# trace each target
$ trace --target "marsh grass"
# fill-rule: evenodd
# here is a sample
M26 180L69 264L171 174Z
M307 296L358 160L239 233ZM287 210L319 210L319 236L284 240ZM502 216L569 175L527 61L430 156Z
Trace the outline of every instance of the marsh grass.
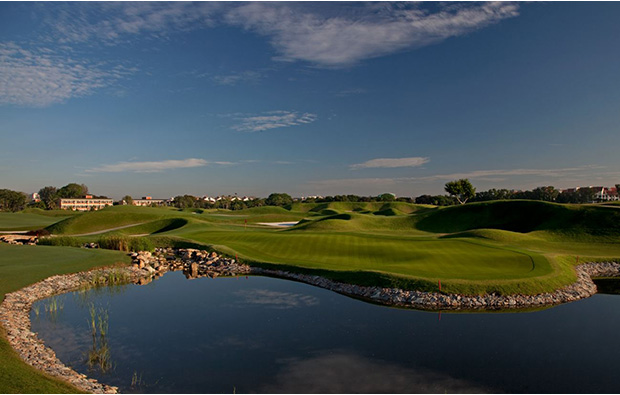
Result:
M89 369L98 369L103 373L110 371L113 367L107 336L109 329L109 314L107 309L97 308L91 303L89 306L89 313L88 326L91 333L92 343L92 348L87 352L86 361Z
M141 386L142 384L142 374L138 375L137 371L134 371L132 376L131 383L131 388L137 388Z
M98 241L100 248L123 251L127 252L134 251L154 251L154 244L149 238L143 237L134 237L123 235L111 234L107 235L101 236Z
M63 310L64 306L64 298L60 296L52 296L46 300L43 305L44 310L47 316L49 317L50 321L54 322L57 320L59 313ZM39 315L38 314L35 310L35 314ZM37 305L37 310L39 307Z

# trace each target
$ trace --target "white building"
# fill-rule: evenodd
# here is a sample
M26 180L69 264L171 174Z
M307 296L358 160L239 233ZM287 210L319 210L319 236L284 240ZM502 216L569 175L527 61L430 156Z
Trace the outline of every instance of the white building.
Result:
M92 195L87 195L83 198L63 198L59 199L59 208L65 210L87 211L94 210L98 210L113 205L113 200L105 198L106 199L94 198L93 199Z
M156 205L161 206L159 205L164 205L166 201L163 199L154 199L150 196L146 196L141 199L134 199L133 201L133 205L138 206L147 206Z

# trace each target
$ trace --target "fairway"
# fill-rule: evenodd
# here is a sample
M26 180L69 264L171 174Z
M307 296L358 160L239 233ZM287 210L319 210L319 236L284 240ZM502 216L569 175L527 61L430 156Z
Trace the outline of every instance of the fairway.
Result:
M0 212L0 230L25 230L43 228L53 224L64 219L69 218L69 215L65 216L49 216L31 213L26 213L20 212L16 213L4 212Z
M535 261L529 254L503 248L493 247L465 240L443 240L431 238L423 238L333 233L309 233L297 234L281 232L256 232L205 232L185 234L186 238L201 242L228 247L244 257L260 261L332 270L363 270L384 272L407 276L434 278L476 280L488 280L529 277L551 273L551 268L545 259Z

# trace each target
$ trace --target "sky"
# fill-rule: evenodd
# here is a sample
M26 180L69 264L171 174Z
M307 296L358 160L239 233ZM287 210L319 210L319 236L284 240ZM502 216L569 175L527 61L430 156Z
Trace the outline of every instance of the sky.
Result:
M492 188L529 189L549 184L559 188L595 185L612 186L620 180L620 3L411 2L407 3L156 2L122 3L0 2L0 187L31 193L49 185L60 187L71 182L85 183L92 193L117 198L124 196L166 198L182 194L211 195L232 194L262 196L281 191L296 196L345 194L374 195L386 192L413 197L425 194L443 194L445 182L467 177L479 191Z

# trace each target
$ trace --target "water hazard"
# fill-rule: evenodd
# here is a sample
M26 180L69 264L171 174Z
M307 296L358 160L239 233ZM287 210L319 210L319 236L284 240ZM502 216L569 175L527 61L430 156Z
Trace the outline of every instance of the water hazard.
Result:
M248 277L186 280L181 272L172 272L145 286L130 285L69 294L35 303L32 314L32 327L64 363L107 384L118 386L122 392L227 393L351 393L355 392L396 393L528 392L535 393L617 393L618 387L616 376L620 363L620 344L617 340L617 329L620 325L620 296L598 294L591 298L541 311L525 313L436 313L390 308L371 304L301 283L265 277Z

